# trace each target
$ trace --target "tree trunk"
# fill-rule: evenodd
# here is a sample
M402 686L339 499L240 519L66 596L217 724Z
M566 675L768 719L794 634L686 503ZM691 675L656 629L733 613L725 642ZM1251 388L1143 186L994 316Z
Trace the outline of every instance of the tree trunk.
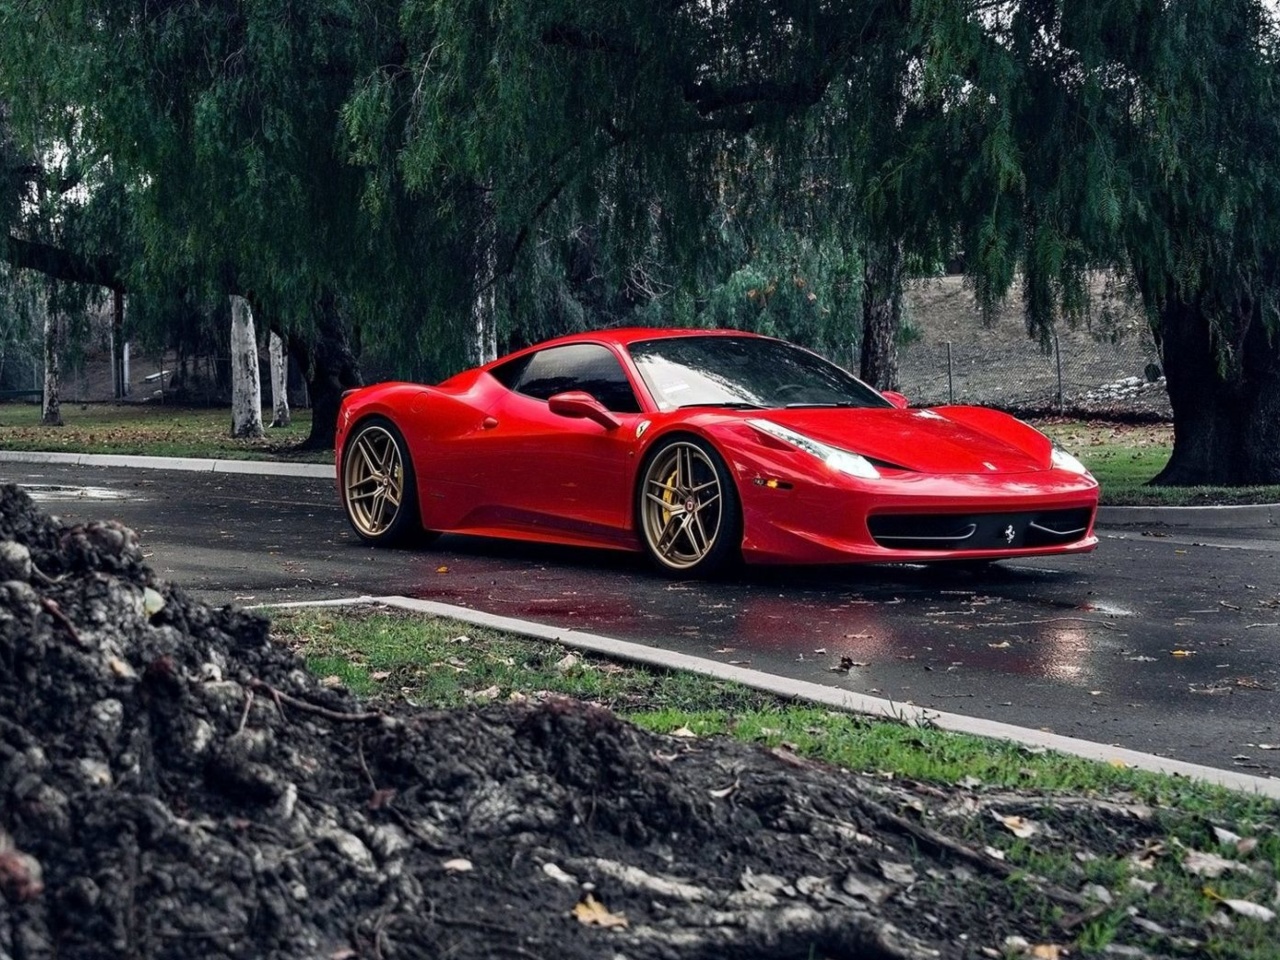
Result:
M496 225L494 212L487 194L480 194L473 255L473 281L475 292L472 304L473 335L472 359L476 366L487 363L497 357L496 312L497 257L496 252Z
M1160 310L1158 332L1174 422L1174 449L1168 464L1150 483L1169 486L1280 484L1280 339L1267 334L1258 306L1245 303L1223 318L1220 325L1229 335L1215 338L1204 306L1171 298Z
M127 345L124 338L123 325L125 310L123 290L118 288L113 291L113 317L111 343L111 355L114 393L115 399L125 399L130 394L127 365Z
M315 331L307 338L292 333L289 343L290 353L298 360L300 368L305 371L312 412L311 433L299 448L317 450L332 449L335 443L337 418L343 391L363 385L359 366L351 346L349 335L338 308L336 297L330 292L325 292L315 307Z
M896 390L898 386L898 365L897 344L901 321L902 275L903 258L900 243L868 245L864 252L864 279L862 295L863 317L860 364L860 378L878 390Z
M233 294L230 298L232 312L231 335L232 405L231 436L238 438L258 438L264 435L261 411L261 389L256 337L251 307L246 299Z
M51 305L46 305L44 320L44 372L42 418L42 424L50 426L63 426L60 409L60 342L61 326L59 314Z
M270 427L279 428L290 426L291 417L288 399L288 370L284 342L278 334L272 331L269 336L270 373L273 406L273 417Z

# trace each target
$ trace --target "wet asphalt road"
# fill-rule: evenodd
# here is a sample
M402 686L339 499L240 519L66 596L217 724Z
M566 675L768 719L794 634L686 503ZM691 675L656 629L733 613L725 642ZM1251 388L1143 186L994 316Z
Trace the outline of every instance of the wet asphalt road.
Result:
M137 529L155 570L212 603L263 603L397 593L618 637L868 694L1261 775L1280 772L1280 529L1220 530L1102 529L1099 551L1084 557L1006 562L979 576L914 567L854 567L801 570L755 569L724 583L678 583L653 574L638 556L447 537L424 551L374 551L360 544L347 526L329 481L94 467L3 464L0 479L29 485L49 511L70 520L114 517ZM101 487L91 500L58 487Z

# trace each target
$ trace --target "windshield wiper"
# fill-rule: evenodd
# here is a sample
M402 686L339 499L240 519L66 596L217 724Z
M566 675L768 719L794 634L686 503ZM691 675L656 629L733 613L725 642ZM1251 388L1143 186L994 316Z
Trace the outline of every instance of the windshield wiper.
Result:
M725 401L721 402L699 402L684 404L680 405L677 409L682 409L698 407L707 407L737 409L768 409L762 405L746 401Z
M861 405L853 402L846 401L844 402L799 402L789 403L784 406L785 409L812 408L853 408Z

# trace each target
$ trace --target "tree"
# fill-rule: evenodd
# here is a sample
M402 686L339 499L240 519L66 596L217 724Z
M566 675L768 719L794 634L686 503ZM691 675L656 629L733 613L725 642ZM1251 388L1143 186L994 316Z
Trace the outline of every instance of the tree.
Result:
M123 188L137 250L118 261L113 279L152 299L246 297L259 306L304 373L314 406L310 446L331 445L341 391L360 382L351 343L362 336L413 341L443 328L462 298L440 298L454 282L429 283L433 263L442 275L449 272L449 257L432 257L450 244L438 223L436 198L411 202L395 187L370 204L365 172L351 165L339 124L339 110L359 78L395 56L395 19L386 3L353 4L340 0L304 5L282 0L253 4L216 0L179 4L54 1L34 10L28 4L0 1L0 95L15 103L15 126L30 131L50 117L68 118L59 136L84 167L109 167ZM145 309L138 318L161 316Z
M290 426L291 418L288 396L288 369L284 343L278 334L271 332L268 338L268 344L273 412L271 427L280 428Z
M1280 353L1275 336L1280 224L1272 215L1280 189L1280 143L1275 14L1257 0L1137 0L1123 5L1091 0L1068 5L1027 2L983 7L930 2L921 11L934 19L925 91L935 140L953 145L942 179L961 188L938 202L953 222L963 225L965 250L985 301L1005 293L1018 266L1023 272L1028 321L1033 331L1046 336L1056 309L1078 316L1085 306L1085 272L1096 265L1126 272L1140 293L1161 351L1174 413L1175 447L1156 483L1280 483Z
M1082 315L1088 270L1105 267L1127 271L1141 291L1164 355L1175 419L1175 451L1161 482L1280 482L1280 371L1275 335L1278 169L1275 23L1262 0L1149 0L848 2L670 2L624 6L597 0L468 0L446 6L403 0L404 58L367 81L347 109L348 128L370 156L395 157L386 169L413 190L446 182L484 186L497 222L498 271L515 272L538 225L565 216L631 236L633 253L650 241L647 211L658 206L666 249L688 277L709 250L707 224L728 178L747 203L786 193L815 211L814 219L865 241L870 329L891 331L895 263L962 253L981 304L990 308L1022 273L1029 331L1046 337L1055 314ZM868 372L883 383L892 374L884 348L867 355ZM811 162L818 155L830 161L819 175Z
M231 322L230 350L232 369L232 413L231 436L239 438L261 438L264 434L263 426L259 363L253 313L249 303L243 296L231 295L230 300Z

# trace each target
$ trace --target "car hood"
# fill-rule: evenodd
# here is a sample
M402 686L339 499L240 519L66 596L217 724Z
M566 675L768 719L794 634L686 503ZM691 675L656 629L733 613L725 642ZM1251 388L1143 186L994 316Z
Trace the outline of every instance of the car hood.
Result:
M747 412L743 419L767 419L819 441L863 455L869 459L919 472L957 474L1023 473L1048 469L1052 447L1047 438L1014 418L997 411L958 407L935 410L917 409L854 409L802 408Z

